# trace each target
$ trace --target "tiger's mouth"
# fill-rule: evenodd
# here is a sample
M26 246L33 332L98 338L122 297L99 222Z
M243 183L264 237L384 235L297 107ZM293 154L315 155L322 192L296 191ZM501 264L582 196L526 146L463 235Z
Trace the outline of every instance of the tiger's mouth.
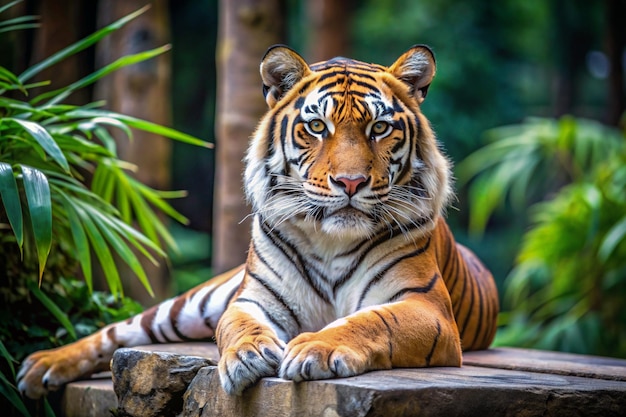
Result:
M330 212L324 213L317 219L321 225L321 230L328 234L344 237L349 237L358 238L370 235L375 228L375 224L371 215L350 205L348 205Z

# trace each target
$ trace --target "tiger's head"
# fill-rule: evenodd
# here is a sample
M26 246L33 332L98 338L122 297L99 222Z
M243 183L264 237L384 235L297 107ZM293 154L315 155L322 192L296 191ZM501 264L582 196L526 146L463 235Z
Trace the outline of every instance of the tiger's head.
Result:
M401 56L389 67L340 58L309 65L297 53L285 46L277 45L269 49L263 59L260 68L264 92L269 109L262 119L253 137L246 157L245 190L255 214L272 228L287 222L305 230L325 233L335 239L360 239L372 236L383 228L417 229L425 232L433 227L452 195L448 161L442 154L430 125L420 109L435 73L435 60L432 51L426 46L414 46Z

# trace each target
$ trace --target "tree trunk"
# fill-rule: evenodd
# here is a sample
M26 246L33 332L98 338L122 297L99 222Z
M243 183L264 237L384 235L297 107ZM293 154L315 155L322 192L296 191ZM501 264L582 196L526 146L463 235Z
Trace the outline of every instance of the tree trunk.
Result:
M155 58L119 70L101 80L96 87L95 98L106 100L106 107L111 110L167 126L171 124L170 95L170 58L166 53ZM152 49L168 43L170 38L167 0L153 0L149 10L120 29L103 39L97 46L97 68L101 67L122 56ZM169 139L141 131L134 130L132 140L128 140L124 135L114 131L111 133L120 135L117 143L119 157L136 165L138 169L135 174L138 180L151 187L158 189L168 189L170 180L169 160L171 151L171 143ZM98 26L101 27L141 8L146 4L145 0L100 0L98 12ZM142 264L148 276L157 301L169 296L169 274L164 261L157 268L141 256ZM130 278L122 280L126 294L145 305L154 304L155 300L151 298L138 279ZM125 276L132 273L120 263L119 268Z
M243 161L249 138L261 117L267 108L261 92L261 82L258 68L261 58L268 47L283 40L284 16L283 2L279 0L220 0L219 28L217 54L217 71L218 89L216 131L216 174L214 204L213 241L213 273L218 273L244 262L250 239L250 222L246 218L248 211L244 198L242 185Z
M607 25L605 26L606 34L606 49L610 64L610 69L608 87L608 97L606 122L611 125L618 126L621 121L624 125L621 128L626 128L626 120L622 120L626 106L626 99L624 91L624 78L623 55L626 48L626 29L623 20L626 15L626 3L622 0L608 0L606 6L606 15Z
M38 63L94 31L94 22L85 16L92 16L96 6L91 2L85 2L78 0L44 0L38 3L36 14L41 17L39 29L35 31L30 66ZM28 81L51 81L50 85L31 90L32 97L45 91L50 91L67 86L92 72L93 66L93 52L87 50L69 57L38 74L34 79ZM80 105L89 102L92 92L88 87L75 92L65 102Z
M308 50L306 55L309 62L317 62L330 59L339 56L348 56L350 52L351 42L351 20L354 4L352 0L341 1L331 0L308 0L306 3L308 24L309 26L308 35Z

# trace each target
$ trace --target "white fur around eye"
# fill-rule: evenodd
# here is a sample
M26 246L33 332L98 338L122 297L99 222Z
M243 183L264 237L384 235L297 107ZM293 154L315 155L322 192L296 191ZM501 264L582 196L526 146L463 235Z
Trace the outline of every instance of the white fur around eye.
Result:
M324 123L326 129L326 133L332 135L335 131L335 127L330 118L333 112L334 102L325 93L314 90L306 96L305 100L301 108L301 117L305 124L305 127L308 133L322 139L321 132L315 132L308 124L317 119Z

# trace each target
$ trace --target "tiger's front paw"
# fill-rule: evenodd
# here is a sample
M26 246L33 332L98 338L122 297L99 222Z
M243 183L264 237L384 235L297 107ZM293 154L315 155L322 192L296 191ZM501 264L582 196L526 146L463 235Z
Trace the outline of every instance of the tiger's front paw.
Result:
M50 391L54 391L58 389L63 385L67 383L89 374L93 371L94 365L88 361L82 360L79 355L75 355L71 345L64 347L36 352L28 356L23 362L17 375L18 389L21 394L33 399L37 399L45 395Z
M314 380L358 375L369 370L369 359L366 354L352 347L329 342L317 337L317 333L303 333L291 341L287 346L279 372L279 377L297 382L304 380Z
M248 387L252 385L262 378L268 376L274 376L283 356L284 343L278 339L262 335L253 337L245 337L237 344L226 349L221 356L218 367L221 383L224 389L228 394L235 395L239 395Z

